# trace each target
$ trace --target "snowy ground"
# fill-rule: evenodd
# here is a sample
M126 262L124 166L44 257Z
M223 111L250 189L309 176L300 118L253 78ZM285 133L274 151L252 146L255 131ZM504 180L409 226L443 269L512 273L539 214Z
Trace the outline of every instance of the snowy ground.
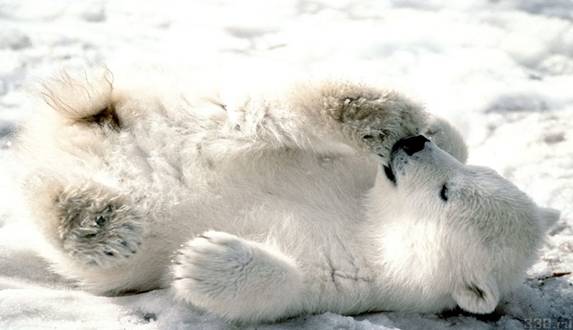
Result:
M562 219L552 231L541 257L530 271L527 282L502 304L495 316L479 317L458 313L435 315L380 313L348 317L328 313L297 318L284 323L256 327L261 329L336 328L346 329L441 328L573 329L573 277L567 273L573 270L573 90L573 2L569 0L504 0L451 2L448 7L441 0L375 0L351 2L342 0L217 1L148 1L0 0L0 172L8 173L8 166L17 166L10 159L11 135L22 120L35 112L28 90L42 77L64 66L118 62L145 63L192 67L215 66L222 71L250 65L334 76L354 77L396 88L424 103L430 111L446 116L462 130L470 145L470 163L492 166L527 192L540 204L562 210ZM160 329L193 328L212 329L226 327L223 321L170 301L168 291L155 291L139 295L111 298L94 296L74 289L73 285L46 270L46 264L34 254L33 238L16 214L19 207L9 175L2 175L0 183L0 328L53 328Z

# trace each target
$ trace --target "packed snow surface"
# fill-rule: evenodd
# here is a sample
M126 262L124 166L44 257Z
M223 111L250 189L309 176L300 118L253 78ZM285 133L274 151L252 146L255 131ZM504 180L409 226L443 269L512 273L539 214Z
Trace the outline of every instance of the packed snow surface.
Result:
M181 69L176 72L192 72L195 68L214 67L223 72L246 67L259 71L294 72L356 79L394 88L425 104L427 110L446 117L462 131L470 147L470 163L492 167L532 196L540 205L561 209L562 217L549 236L538 262L529 270L527 282L503 302L494 315L476 316L460 312L432 315L389 312L347 316L329 313L300 317L275 324L259 325L257 329L438 329L442 328L573 329L573 186L573 2L569 0L499 0L495 1L385 0L347 1L343 0L213 1L146 1L0 0L0 163L0 328L117 329L217 329L232 326L210 315L171 300L167 289L128 296L100 297L83 292L48 270L47 264L37 256L34 236L18 214L22 207L9 171L18 165L11 155L13 135L26 117L34 115L35 103L31 92L41 79L63 67L78 67L85 64L146 63Z

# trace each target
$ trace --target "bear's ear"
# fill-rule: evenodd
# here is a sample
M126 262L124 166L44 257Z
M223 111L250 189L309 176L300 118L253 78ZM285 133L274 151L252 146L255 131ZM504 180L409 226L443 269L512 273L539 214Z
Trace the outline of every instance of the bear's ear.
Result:
M453 292L452 296L460 308L469 312L479 314L487 314L493 312L499 301L499 290L496 281L491 276L487 276L485 279L481 280L463 281Z
M540 217L544 230L548 230L556 224L560 217L561 212L555 209L549 208L544 208L540 207L539 210Z

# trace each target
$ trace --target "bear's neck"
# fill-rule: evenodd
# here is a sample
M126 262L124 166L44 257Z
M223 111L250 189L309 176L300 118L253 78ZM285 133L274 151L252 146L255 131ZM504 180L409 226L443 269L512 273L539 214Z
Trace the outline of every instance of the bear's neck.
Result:
M437 220L430 217L426 218L417 217L392 201L391 189L395 189L383 174L379 172L374 186L368 194L366 201L366 225L364 229L364 235L368 237L367 241L372 245L370 257L375 268L380 270L380 278L383 283L382 290L391 291L395 288L415 292L422 292L429 286L437 287L433 292L447 291L453 273L448 264L447 237L442 225Z

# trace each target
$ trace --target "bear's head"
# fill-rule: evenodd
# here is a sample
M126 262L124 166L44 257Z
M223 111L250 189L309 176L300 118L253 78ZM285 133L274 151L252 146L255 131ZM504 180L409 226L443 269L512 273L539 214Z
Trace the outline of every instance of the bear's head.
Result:
M405 267L417 267L411 271L421 273L420 278L428 279L463 309L475 313L489 313L493 311L501 298L523 279L526 270L534 261L546 231L559 219L559 211L538 207L529 197L510 182L489 168L465 165L423 136L419 135L401 140L393 147L388 165L382 168L370 198L372 203L381 205L373 215L378 221L389 222L384 243L389 255L393 258L397 253L410 262ZM385 199L383 203L375 202L381 198Z

